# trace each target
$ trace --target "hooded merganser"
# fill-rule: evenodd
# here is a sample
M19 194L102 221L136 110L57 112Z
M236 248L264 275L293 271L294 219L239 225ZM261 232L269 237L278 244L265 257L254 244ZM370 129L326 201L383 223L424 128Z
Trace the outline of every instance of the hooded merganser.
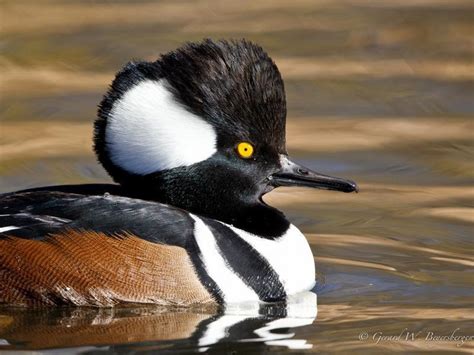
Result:
M119 72L100 105L95 125L94 146L98 159L118 185L101 184L46 187L3 194L0 204L0 302L21 305L56 305L65 304L107 306L125 302L185 305L207 303L226 304L245 301L282 301L289 295L310 289L314 286L315 270L312 252L303 234L284 217L283 213L263 202L262 196L278 186L303 186L347 192L358 191L354 182L317 173L291 162L288 157L285 142L286 103L283 81L275 64L260 46L247 41L207 41L190 43L151 62L130 62Z

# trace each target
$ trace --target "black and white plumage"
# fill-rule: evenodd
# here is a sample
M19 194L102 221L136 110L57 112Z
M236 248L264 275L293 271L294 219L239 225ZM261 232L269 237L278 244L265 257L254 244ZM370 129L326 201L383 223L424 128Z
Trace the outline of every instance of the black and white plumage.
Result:
M284 214L261 201L264 194L279 186L304 186L352 192L358 188L352 181L321 175L293 163L288 159L285 142L286 105L283 82L276 66L262 48L247 41L207 41L187 45L152 62L129 63L117 76L101 104L95 127L94 147L100 162L119 185L87 185L48 187L2 195L0 203L0 248L16 238L56 243L62 238L72 244L70 231L92 232L112 238L138 238L137 253L156 244L158 254L174 252L182 259L183 268L190 263L197 279L213 301L224 303L247 301L278 301L286 299L287 295L311 289L314 283L314 262L308 243L299 230L288 222ZM100 302L85 290L65 297L64 287L69 290L75 286L60 286L48 279L49 290L44 294L15 285L15 291L24 304L29 297L46 298L48 304L73 303L79 299L89 304L102 304L110 298L110 303L155 299L153 295L132 298L111 290L102 290ZM15 276L14 263L0 250L0 272L3 264L10 265L6 277ZM0 287L0 301L14 299L7 289ZM173 304L173 295L160 294L159 300ZM80 255L68 255L67 262L73 264ZM166 246L178 247L186 253L169 251ZM106 281L114 277L107 273Z

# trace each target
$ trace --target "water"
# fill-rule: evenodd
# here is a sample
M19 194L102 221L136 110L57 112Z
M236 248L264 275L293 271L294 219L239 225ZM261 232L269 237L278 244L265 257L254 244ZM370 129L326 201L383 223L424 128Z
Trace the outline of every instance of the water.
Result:
M2 2L3 25L1 90L1 192L51 184L103 182L110 181L91 153L92 122L98 102L116 70L132 58L152 59L186 41L204 38L245 37L262 44L278 64L285 79L288 101L288 147L294 159L320 172L356 179L362 189L358 195L300 189L279 189L267 196L266 201L282 210L304 231L313 249L318 275L315 293L304 294L284 305L243 305L237 309L166 309L150 306L97 309L86 308L28 309L0 308L0 349L41 349L50 353L208 352L251 353L274 352L308 352L367 353L436 351L440 353L473 352L474 342L462 337L474 335L473 258L472 228L474 220L473 107L473 7L470 1L407 0L378 2L351 0L343 3L294 1L220 3L205 1L111 3L104 1Z

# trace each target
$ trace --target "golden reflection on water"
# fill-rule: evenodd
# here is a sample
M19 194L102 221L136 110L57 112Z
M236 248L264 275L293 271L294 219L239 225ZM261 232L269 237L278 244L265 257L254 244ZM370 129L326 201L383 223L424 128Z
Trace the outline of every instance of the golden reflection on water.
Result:
M258 316L233 311L224 318L223 310L174 310L150 307L129 307L117 309L45 309L35 310L0 308L0 349L75 348L74 352L163 350L180 353L205 349L209 352L235 350L245 353L280 352L292 345L302 351L371 353L433 350L448 353L473 351L473 341L462 344L454 340L429 340L429 335L474 335L474 325L472 288L474 199L473 62L472 1L415 0L381 1L351 0L341 3L326 1L291 1L245 2L195 1L130 2L28 1L3 1L0 94L2 99L0 129L0 192L5 192L33 186L111 181L96 162L91 149L92 123L98 103L115 72L132 57L150 60L188 40L198 40L204 37L246 37L266 47L283 73L288 99L288 147L292 157L317 171L352 178L360 184L360 194L347 194L299 189L279 189L264 198L268 203L284 211L305 233L314 252L317 269L318 318L312 310L290 317L286 306L265 306Z
M141 308L105 309L95 309L79 308L72 310L59 310L45 309L33 311L17 310L12 315L1 315L0 324L5 323L1 329L3 335L11 345L27 343L29 347L37 348L72 347L88 345L131 343L157 340L162 341L186 338L190 337L200 323L212 316L212 314L187 312L182 310L167 310Z
M304 339L299 339L287 329L311 325L317 316L317 296L310 291L291 298L286 304L263 305L252 303L230 306L226 310L211 308L177 308L157 306L134 306L110 308L40 308L32 310L17 308L0 308L0 333L3 337L4 349L26 349L30 348L43 349L62 347L80 347L96 345L117 345L117 350L122 346L137 350L146 348L145 342L152 342L154 350L171 347L178 352L190 347L197 349L201 352L221 342L258 343L292 349L308 349L313 346ZM250 331L232 334L232 328L245 322ZM185 339L184 343L176 342Z

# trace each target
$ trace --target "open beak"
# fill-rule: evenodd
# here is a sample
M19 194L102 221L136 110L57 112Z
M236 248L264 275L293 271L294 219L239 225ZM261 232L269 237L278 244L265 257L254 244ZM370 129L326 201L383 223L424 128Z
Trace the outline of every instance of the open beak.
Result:
M358 192L358 185L353 181L321 174L292 162L286 156L282 156L281 163L282 167L281 170L275 173L269 177L270 183L273 187L288 186L299 186L310 187L320 189L341 191L346 193L353 192Z

